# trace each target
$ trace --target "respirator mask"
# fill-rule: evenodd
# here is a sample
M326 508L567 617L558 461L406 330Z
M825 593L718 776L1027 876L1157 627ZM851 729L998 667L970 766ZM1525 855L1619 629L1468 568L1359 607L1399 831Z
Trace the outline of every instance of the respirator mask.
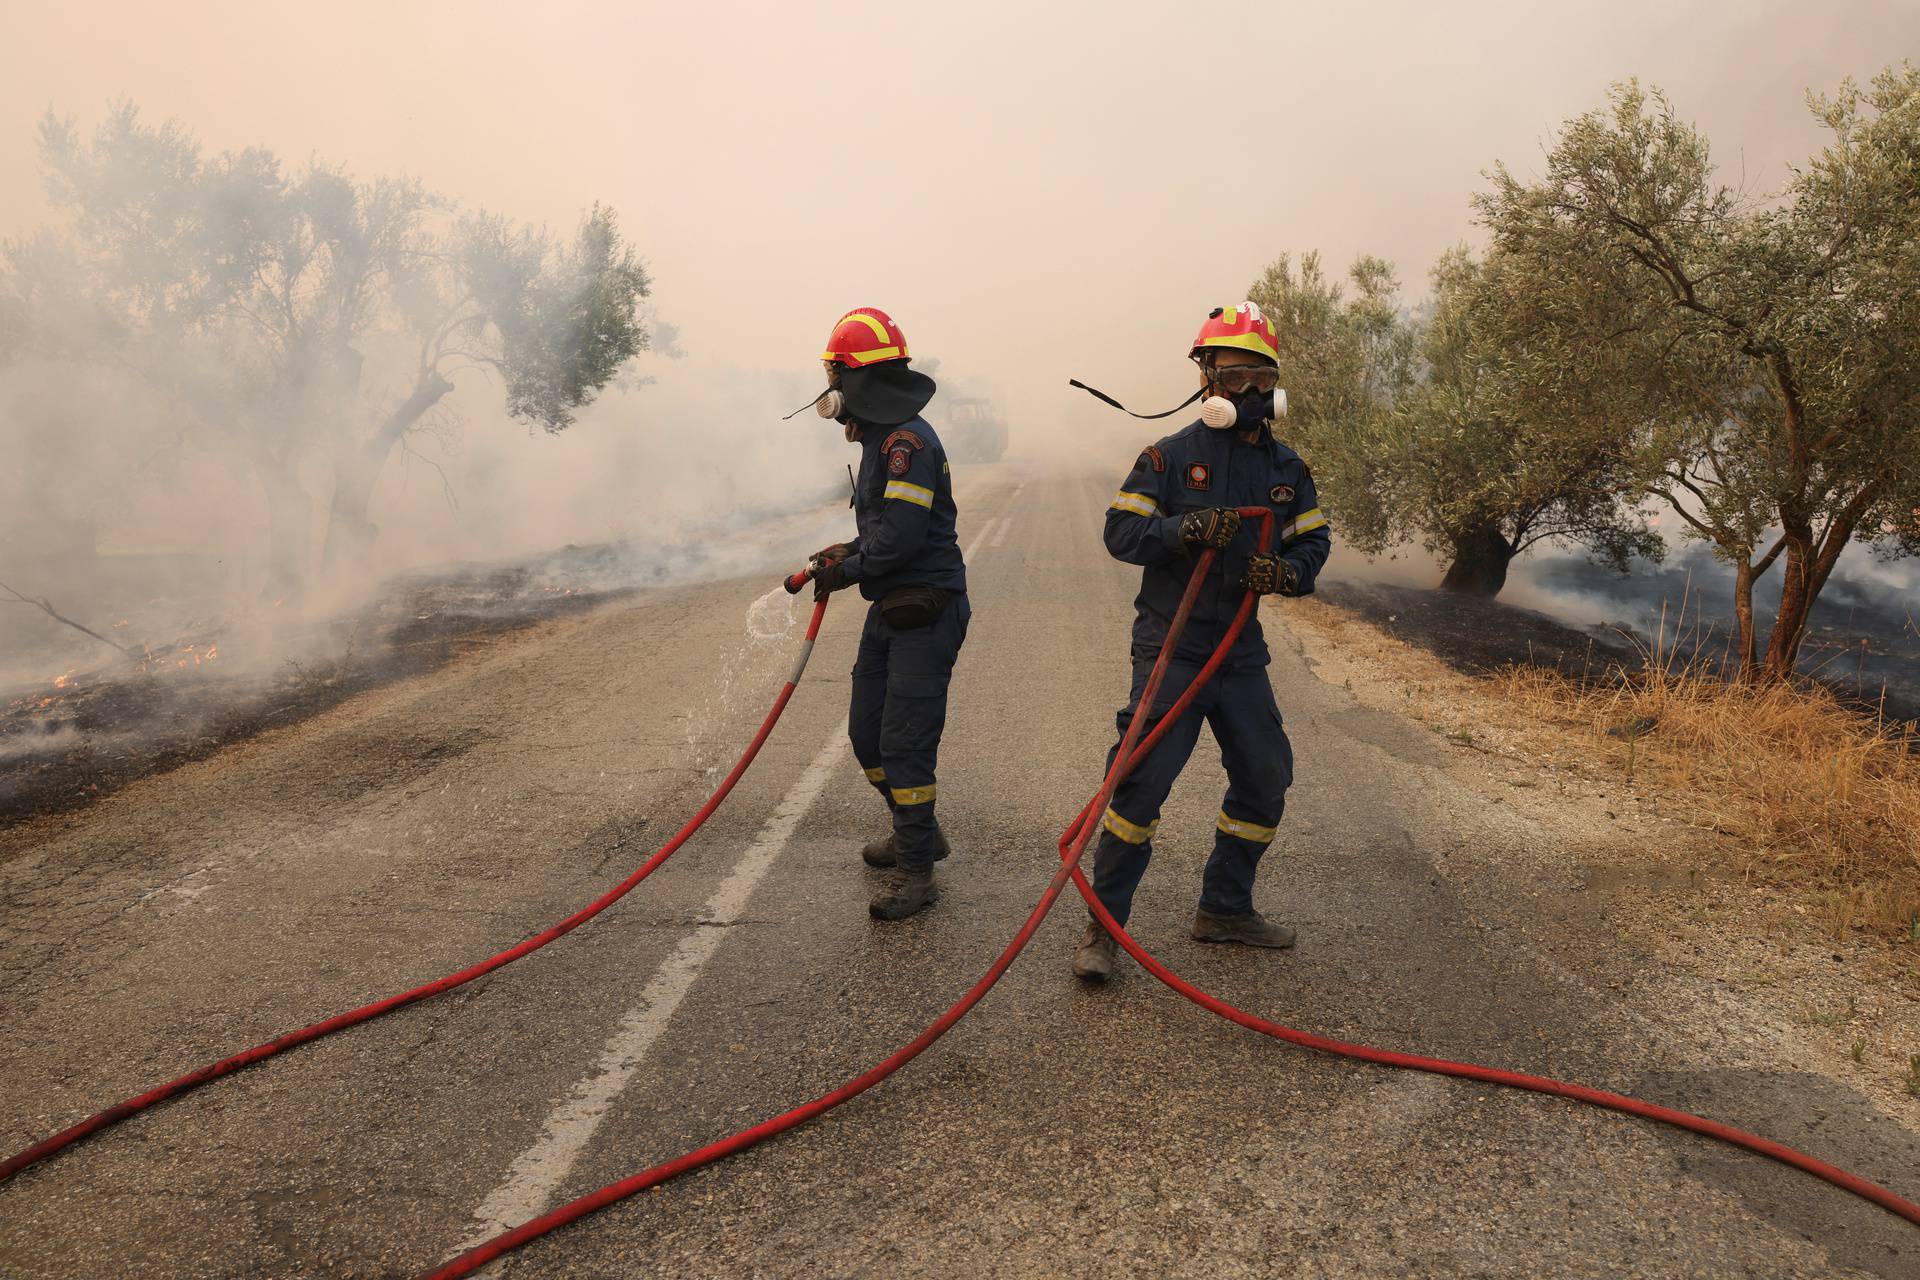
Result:
M1264 424L1285 417L1287 410L1286 391L1278 387L1278 369L1265 365L1238 365L1209 370L1209 386L1212 391L1201 403L1201 419L1209 428L1254 431Z
M1112 397L1076 379L1070 380L1070 385L1085 391L1111 406L1143 421L1166 418L1201 400L1201 419L1210 429L1254 431L1264 424L1285 417L1288 409L1287 392L1278 386L1278 369L1269 365L1231 366L1215 369L1202 365L1208 376L1207 384L1172 409L1156 414L1136 414Z

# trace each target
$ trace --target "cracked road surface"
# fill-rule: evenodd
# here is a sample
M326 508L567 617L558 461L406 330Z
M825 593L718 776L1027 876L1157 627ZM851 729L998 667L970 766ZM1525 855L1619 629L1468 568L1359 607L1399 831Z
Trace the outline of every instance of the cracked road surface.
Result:
M941 814L956 846L936 908L899 926L870 923L858 848L884 817L839 738L858 617L836 602L807 678L762 758L715 820L663 871L582 931L463 990L304 1048L153 1110L0 1187L0 1274L10 1277L405 1276L443 1259L499 1215L584 1192L819 1095L909 1038L965 988L1011 934L1052 871L1054 835L1093 789L1125 686L1132 571L1105 558L1097 533L1112 478L1030 473L1002 464L960 476L976 618L957 674L941 770ZM1245 1033L1171 996L1129 963L1106 989L1083 989L1067 972L1083 909L1064 899L1029 951L975 1013L909 1069L821 1122L535 1242L490 1274L537 1276L1911 1276L1920 1273L1920 1232L1821 1183L1701 1139L1550 1099L1326 1059ZM753 644L743 620L773 575L661 591L504 638L446 668L132 786L84 812L0 834L0 1142L8 1151L204 1061L476 960L527 936L601 892L680 825L752 732L791 660L799 632ZM1544 1072L1677 1104L1747 1126L1920 1196L1920 1137L1843 1084L1788 1059L1756 1063L1636 1006L1633 983L1649 963L1573 900L1572 876L1500 870L1487 851L1547 834L1451 785L1436 735L1316 679L1271 601L1272 675L1299 755L1299 784L1260 881L1263 907L1302 933L1290 955L1204 948L1185 939L1223 778L1204 744L1174 794L1134 919L1140 939L1201 985L1245 1007L1326 1034Z

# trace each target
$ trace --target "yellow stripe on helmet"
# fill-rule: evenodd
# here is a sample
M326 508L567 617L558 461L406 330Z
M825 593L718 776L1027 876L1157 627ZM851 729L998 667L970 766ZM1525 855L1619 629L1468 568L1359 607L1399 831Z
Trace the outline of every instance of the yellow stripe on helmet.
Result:
M1255 331L1246 334L1217 336L1209 338L1199 344L1199 348L1222 347L1234 347L1249 350L1273 360L1278 364L1278 349Z
M888 483L883 492L883 499L900 499L930 509L933 503L934 493L932 489L902 481L895 480Z

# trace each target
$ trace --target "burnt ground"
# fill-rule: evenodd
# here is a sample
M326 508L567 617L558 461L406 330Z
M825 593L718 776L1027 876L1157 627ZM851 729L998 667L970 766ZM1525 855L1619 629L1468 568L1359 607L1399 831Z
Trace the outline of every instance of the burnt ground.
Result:
M1463 674L1484 675L1517 665L1552 669L1581 680L1605 678L1611 671L1642 669L1655 647L1655 638L1625 620L1582 630L1530 609L1434 590L1354 580L1325 580L1317 587L1316 597L1432 654ZM1866 715L1902 722L1920 719L1920 650L1856 624L1852 627L1816 615L1805 645L1802 672ZM1664 639L1668 660L1717 668L1725 656L1725 634L1707 628ZM1873 665L1856 665L1856 659L1873 658Z
M217 635L187 639L135 666L72 678L65 687L12 694L0 715L0 827L86 805L138 779L206 756L230 743L308 718L360 692L434 670L493 637L549 619L585 611L633 590L519 591L526 565L399 582L373 604L317 628L335 643L305 657L287 657L278 669L237 673L219 665Z
M1472 675L1488 674L1516 664L1551 668L1576 677L1598 676L1615 666L1637 667L1639 656L1625 638L1576 629L1540 613L1470 597L1424 589L1353 580L1330 580L1320 583L1315 594L1321 600L1353 614L1402 641L1427 650L1457 670Z
M809 541L821 513L779 514L760 510L672 545L646 546L622 542L565 547L537 558L408 574L391 579L366 603L333 616L275 622L270 616L238 620L228 629L212 626L147 649L143 660L60 677L60 683L0 690L0 828L85 806L141 778L202 758L232 743L307 719L359 693L440 669L463 654L536 624L585 612L643 590L751 568ZM280 657L263 661L263 647Z

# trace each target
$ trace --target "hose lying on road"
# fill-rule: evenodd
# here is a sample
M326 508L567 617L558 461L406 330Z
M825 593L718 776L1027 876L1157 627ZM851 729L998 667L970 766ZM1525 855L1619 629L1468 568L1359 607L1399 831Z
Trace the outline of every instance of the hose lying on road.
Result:
M1376 1049L1317 1036L1256 1017L1201 991L1165 968L1126 933L1093 894L1078 863L1114 790L1178 720L1216 672L1243 629L1257 600L1248 592L1207 664L1142 739L1139 735L1150 715L1133 715L1101 788L1059 839L1060 867L1019 931L976 983L918 1036L873 1067L819 1098L720 1140L589 1193L484 1242L421 1276L421 1280L447 1280L468 1275L521 1245L626 1198L747 1149L820 1116L886 1079L938 1040L986 995L1027 945L1070 877L1103 925L1137 961L1183 996L1242 1026L1311 1049L1387 1066L1426 1071L1541 1092L1665 1122L1737 1145L1800 1168L1920 1225L1920 1207L1869 1181L1770 1140L1703 1118L1622 1095L1509 1071ZM1201 552L1137 707L1152 709L1166 670L1216 553ZM1264 508L1242 508L1242 517L1260 522L1259 550L1270 545L1271 512Z
M827 599L816 601L796 663L755 736L723 781L694 816L648 860L610 890L556 924L506 950L442 978L315 1023L206 1066L96 1114L13 1155L0 1164L0 1182L92 1134L166 1100L302 1044L373 1019L394 1010L459 987L538 950L579 927L625 896L676 852L720 806L757 756L792 696L810 658L824 616Z

